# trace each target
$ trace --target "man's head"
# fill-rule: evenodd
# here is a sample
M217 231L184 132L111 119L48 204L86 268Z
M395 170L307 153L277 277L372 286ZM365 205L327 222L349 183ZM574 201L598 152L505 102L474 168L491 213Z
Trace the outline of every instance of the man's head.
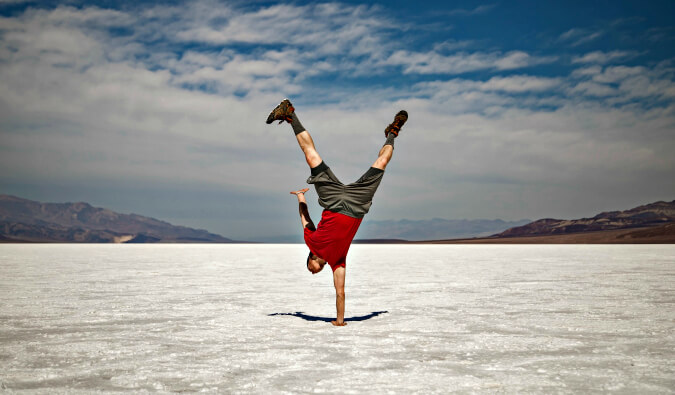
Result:
M307 267L310 272L314 274L318 273L322 270L326 263L327 262L323 259L311 253L311 250L310 252L307 259Z

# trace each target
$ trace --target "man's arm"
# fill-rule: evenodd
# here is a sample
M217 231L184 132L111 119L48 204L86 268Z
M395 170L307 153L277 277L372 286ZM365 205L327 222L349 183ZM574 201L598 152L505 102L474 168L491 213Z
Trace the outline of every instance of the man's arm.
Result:
M298 200L299 204L299 211L301 222L303 229L306 227L313 231L316 230L315 226L310 217L304 194L306 192L310 189L309 188L305 188L300 190L290 192L291 194L295 194Z
M336 303L337 317L335 321L332 321L332 324L336 326L341 326L348 325L344 322L345 302L345 293L344 289L345 281L345 273L346 275L345 267L339 267L333 272L335 291L336 289Z

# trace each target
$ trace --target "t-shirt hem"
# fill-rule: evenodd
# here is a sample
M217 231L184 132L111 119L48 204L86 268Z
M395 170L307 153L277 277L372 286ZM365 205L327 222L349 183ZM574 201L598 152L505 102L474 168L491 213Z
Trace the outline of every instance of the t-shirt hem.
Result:
M340 214L351 217L351 218L360 219L364 218L366 214L361 215L357 215L343 210L335 210L326 208L325 210L335 213Z
M334 273L339 267L344 267L346 270L346 265L345 263L341 263L337 265L334 266L329 263L328 263Z

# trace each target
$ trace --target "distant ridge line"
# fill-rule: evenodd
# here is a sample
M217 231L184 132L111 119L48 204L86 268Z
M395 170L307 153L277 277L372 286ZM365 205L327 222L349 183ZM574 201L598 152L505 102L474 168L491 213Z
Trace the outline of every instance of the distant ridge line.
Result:
M462 243L473 244L477 243L486 244L506 243L511 244L642 244L646 243L657 244L668 244L675 243L675 199L671 202L659 201L622 211L615 211L603 212L591 218L584 218L573 220L563 220L548 218L535 221L525 225L511 228L489 237L456 239L434 240L420 242L427 244L453 244Z
M95 207L86 202L64 203L43 203L9 195L0 194L0 242L51 242L74 243L232 243L237 241L204 230L174 225L164 221L135 214L121 214L108 209Z

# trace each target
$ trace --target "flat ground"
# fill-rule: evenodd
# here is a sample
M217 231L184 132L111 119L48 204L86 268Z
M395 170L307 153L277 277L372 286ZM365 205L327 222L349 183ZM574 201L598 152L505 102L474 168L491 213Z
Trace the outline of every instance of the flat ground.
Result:
M1 245L0 250L0 364L0 386L5 389L45 393L90 393L96 391L132 391L249 393L312 392L361 393L578 393L601 392L636 393L672 393L675 389L675 245L588 246L520 245L353 245L347 268L347 327L335 328L326 321L334 317L334 293L329 270L313 276L304 269L305 247L300 245Z

